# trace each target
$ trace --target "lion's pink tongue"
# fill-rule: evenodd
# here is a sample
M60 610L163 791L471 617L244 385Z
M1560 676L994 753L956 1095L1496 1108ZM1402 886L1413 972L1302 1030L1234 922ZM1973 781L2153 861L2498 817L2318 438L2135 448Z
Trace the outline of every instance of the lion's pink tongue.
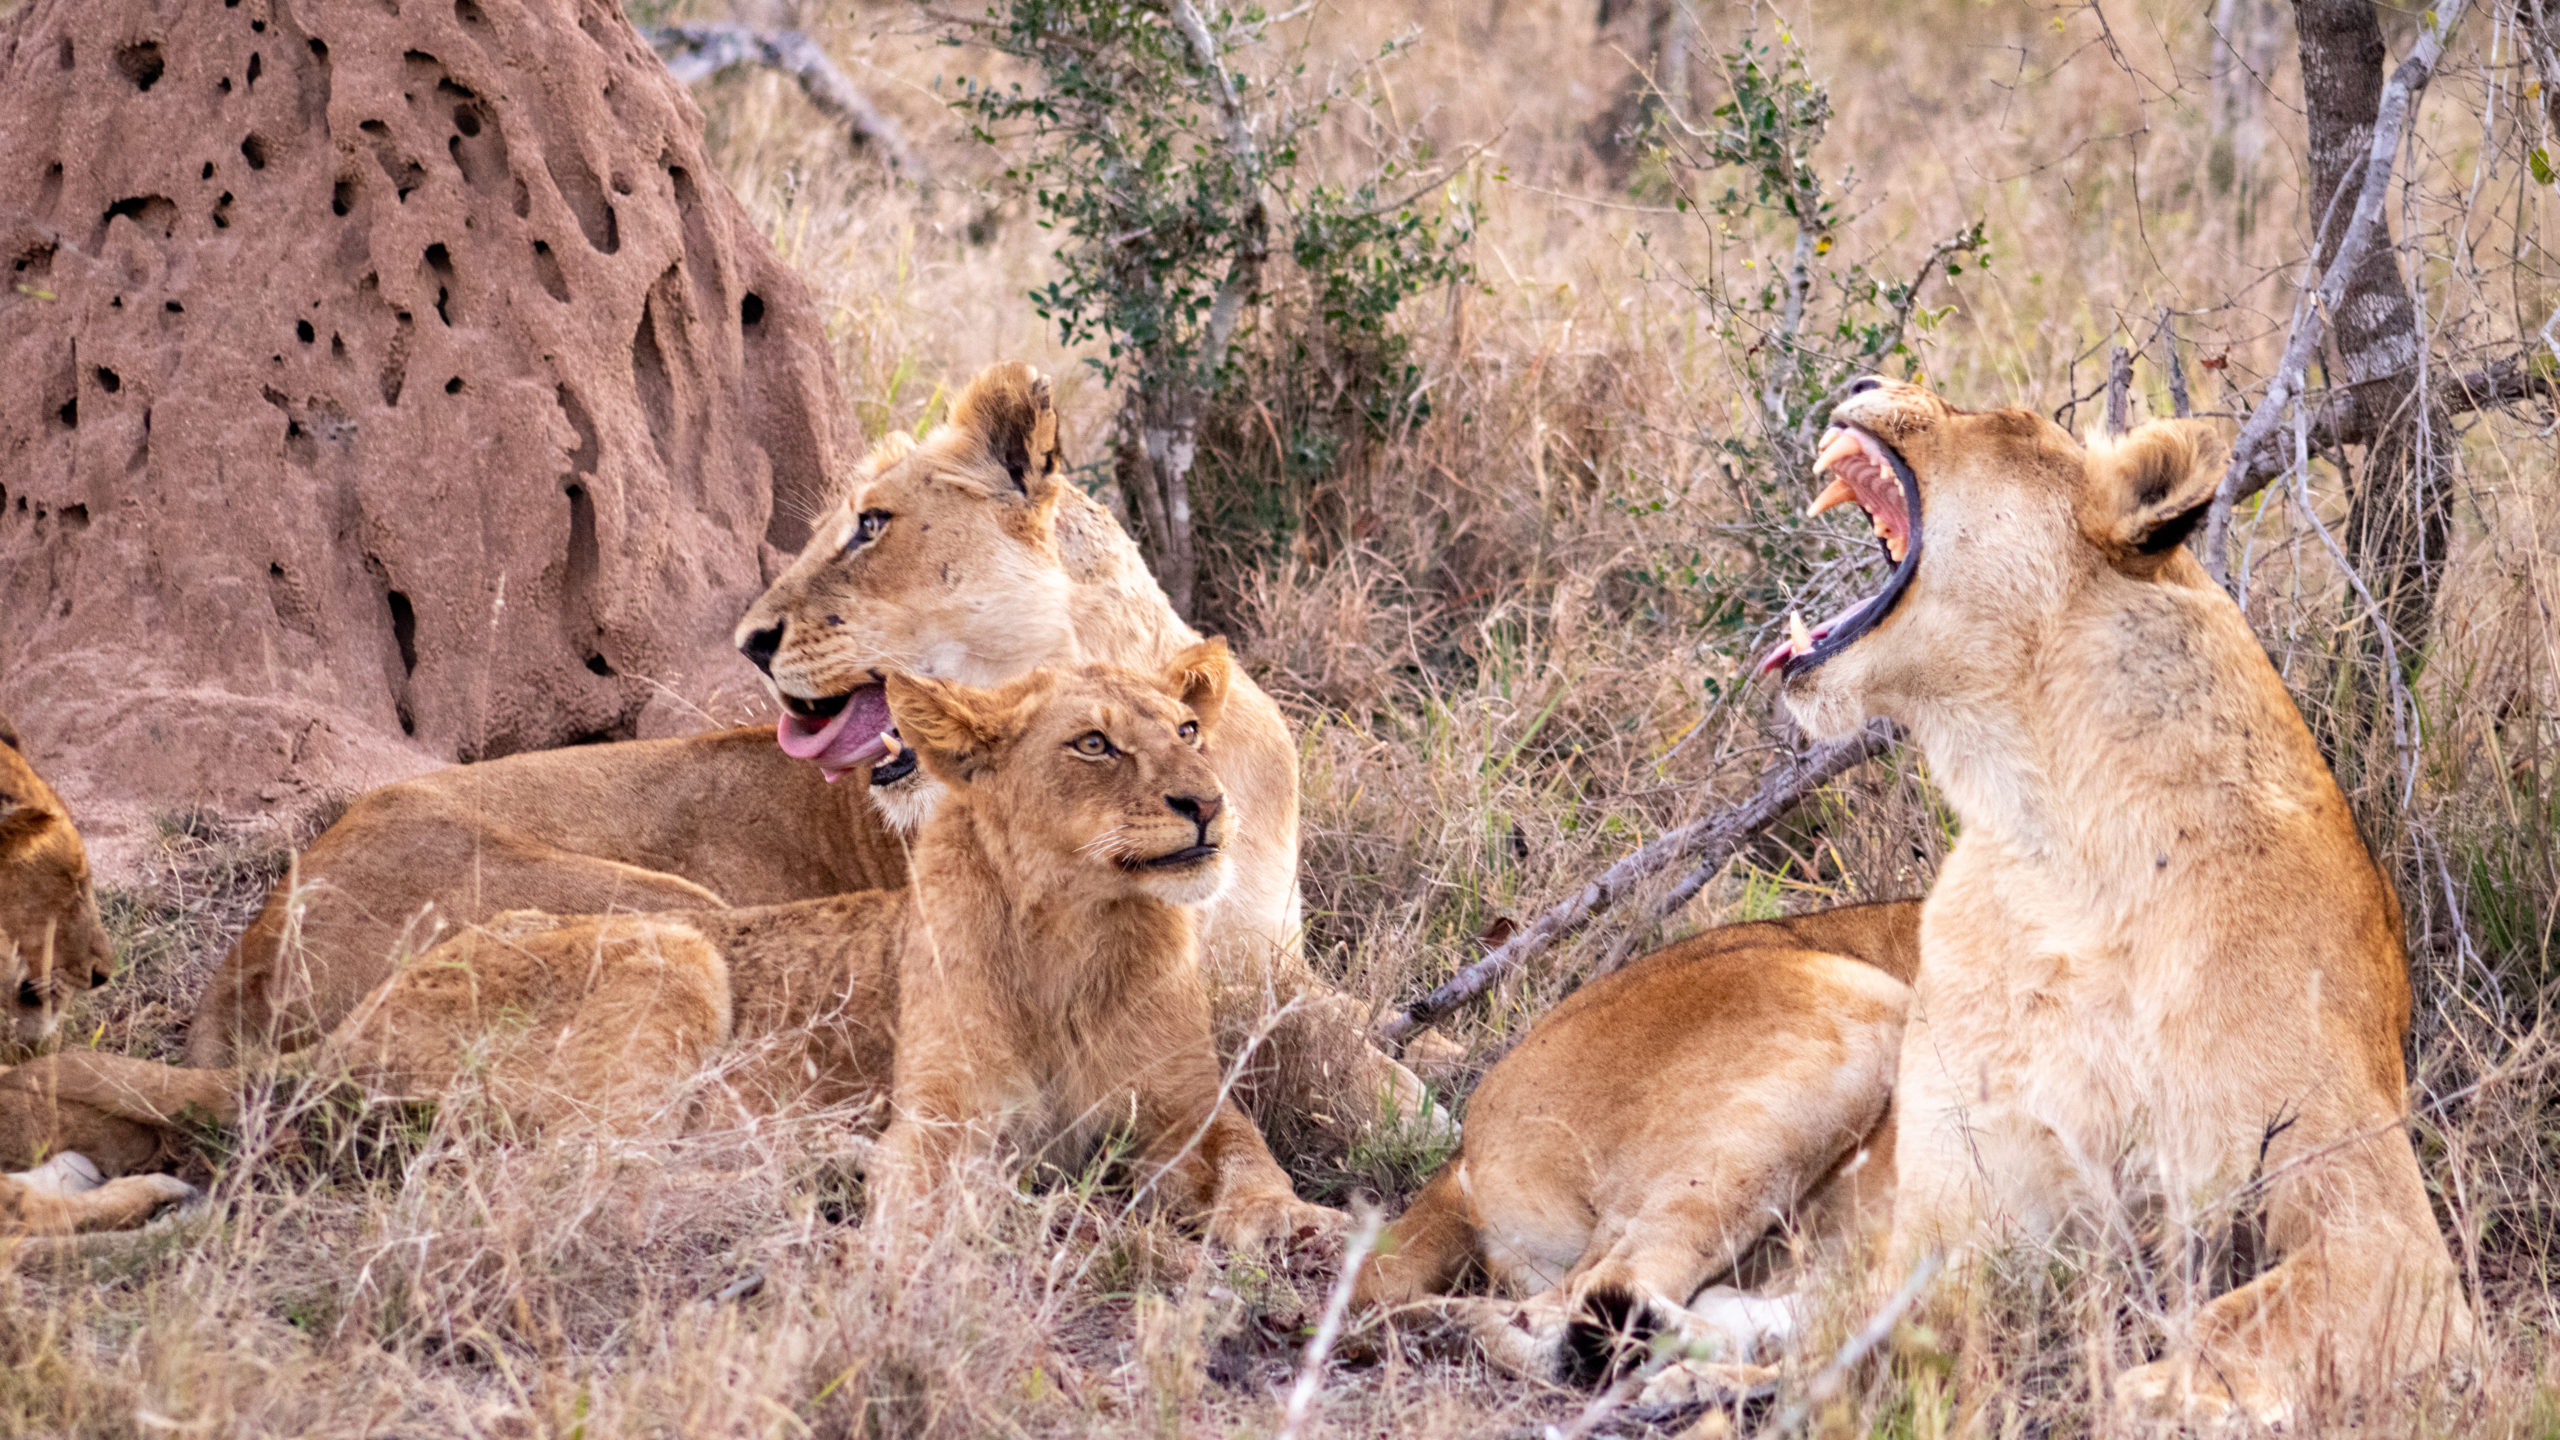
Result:
M850 769L873 761L888 752L882 737L893 728L883 686L873 685L853 690L842 710L822 723L786 711L777 724L777 743L788 756L818 764L831 781Z

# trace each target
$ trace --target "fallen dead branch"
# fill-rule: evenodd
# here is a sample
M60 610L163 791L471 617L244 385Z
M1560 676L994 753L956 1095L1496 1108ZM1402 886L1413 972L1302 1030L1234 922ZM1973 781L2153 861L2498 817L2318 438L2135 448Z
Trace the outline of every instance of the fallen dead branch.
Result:
M856 153L876 153L892 170L916 180L927 178L924 164L906 144L895 123L877 110L854 82L810 36L798 30L763 31L737 22L710 21L642 27L643 34L677 80L690 85L740 65L759 65L791 75L813 107L844 128Z
M1821 785L1891 748L1891 730L1879 721L1855 736L1818 745L1801 756L1791 756L1768 772L1753 795L1725 811L1673 828L1624 858L1531 924L1384 1023L1378 1032L1386 1043L1395 1046L1484 992L1500 978L1613 907L1652 875L1680 861L1694 859L1697 868L1683 886L1689 895L1744 844L1791 811Z

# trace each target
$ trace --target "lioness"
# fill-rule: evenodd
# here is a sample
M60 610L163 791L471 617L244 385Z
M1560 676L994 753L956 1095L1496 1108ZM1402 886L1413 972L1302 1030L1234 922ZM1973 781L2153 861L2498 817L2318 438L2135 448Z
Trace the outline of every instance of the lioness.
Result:
M685 1127L711 1102L688 1086L724 1059L714 1093L755 1113L887 1096L891 1118L874 1170L883 1205L905 1213L933 1188L960 1147L1009 1135L1039 1144L1127 1125L1150 1188L1207 1212L1213 1236L1235 1246L1340 1223L1338 1213L1299 1202L1252 1124L1223 1095L1199 964L1194 912L1226 884L1238 818L1206 756L1235 683L1223 641L1192 645L1152 676L1106 666L1038 671L992 691L895 674L884 697L907 745L948 792L919 836L911 887L776 906L614 917L513 914L431 949L380 986L303 1062L347 1075L378 1097L437 1097L470 1073L520 1126L586 1125L622 1135ZM193 1107L218 1120L236 1120L244 1076L237 1070L189 1070L77 1051L21 1068L0 1081L159 1124Z
M216 972L189 1031L190 1063L225 1066L242 1039L298 1047L332 1026L438 923L475 923L508 908L595 912L772 903L903 884L907 857L866 796L913 828L936 789L905 755L889 757L880 678L898 672L995 685L1037 665L1103 661L1154 670L1195 642L1110 514L1066 481L1048 382L1027 365L989 368L957 400L950 421L920 442L895 435L859 464L843 504L818 520L811 543L740 625L741 646L771 674L789 710L776 731L747 728L683 739L578 747L449 769L367 795L311 846ZM1295 746L1270 697L1239 675L1228 724L1210 758L1242 820L1232 888L1204 913L1207 967L1222 1044L1236 1045L1281 1011L1259 1054L1279 1072L1258 1087L1258 1108L1313 1115L1338 1145L1387 1105L1408 1116L1426 1108L1419 1081L1369 1045L1366 1009L1320 984L1299 954Z
M1807 731L1837 736L1878 715L1901 723L1961 820L1961 834L1922 910L1920 966L1896 1079L1898 1186L1889 1253L1897 1264L1934 1249L2037 1240L2064 1230L2159 1236L2166 1275L2194 1275L2185 1250L2262 1202L2272 1267L2196 1309L2168 1358L2125 1371L2116 1394L2129 1409L2209 1418L2238 1410L2269 1424L2297 1412L2327 1377L2361 1392L2469 1343L2473 1326L2406 1134L2401 1046L2411 1007L2399 910L2310 734L2241 614L2180 545L2205 512L2221 472L2209 428L2161 421L2086 448L2031 411L1962 412L1920 387L1867 378L1837 410L1816 468L1829 482L1816 507L1853 502L1868 512L1895 567L1884 591L1819 628L1804 627L1765 661Z
M80 993L109 979L114 963L111 945L99 918L85 847L61 800L24 757L15 729L0 715L0 979L9 989L8 1027L0 1037L0 1051L30 1049L51 1037L67 1004Z
M1540 1380L1600 1379L1634 1343L1668 1331L1693 1350L1744 1363L1792 1324L1790 1308L1708 1282L1754 1279L1745 1261L1775 1226L1789 1230L1799 1251L1847 1239L1888 1212L1893 1164L1889 1097L1918 949L1919 901L1893 901L1709 930L1590 983L1553 1009L1483 1078L1470 1103L1463 1145L1392 1228L1355 1286L1356 1305L1403 1305L1446 1292L1474 1265L1509 1299L1444 1304L1497 1363ZM1742 1379L1735 1371L1690 1365L1657 1385Z
M66 1005L83 991L106 982L114 968L111 945L99 918L84 843L57 795L26 760L13 727L0 715L0 981L9 988L9 1021L0 1050L28 1051L54 1035ZM0 1094L0 1159L42 1166L0 1178L0 1235L57 1233L138 1223L167 1202L187 1198L193 1189L168 1176L99 1185L101 1163L121 1172L149 1162L159 1150L159 1137L144 1125L75 1109L62 1116L30 1094Z

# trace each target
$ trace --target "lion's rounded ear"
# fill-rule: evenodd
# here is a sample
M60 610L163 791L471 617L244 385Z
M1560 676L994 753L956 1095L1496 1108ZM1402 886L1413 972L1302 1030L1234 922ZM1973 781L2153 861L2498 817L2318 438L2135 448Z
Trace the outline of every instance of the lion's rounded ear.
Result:
M2091 439L2077 517L2083 533L2120 570L2140 577L2156 572L2204 519L2222 477L2227 450L2211 423L2193 420L2158 420L2120 436Z
M1167 688L1193 711L1204 735L1216 731L1234 676L1234 664L1228 644L1222 637L1210 637L1178 653L1166 672Z
M1036 699L1035 679L1046 674L1039 671L993 691L940 680L892 674L885 682L885 696L901 742L913 746L927 769L948 783L967 783L990 768L997 751L1020 734Z
M987 367L973 379L954 406L951 425L975 438L989 458L1004 471L1017 495L1034 503L1048 497L1056 487L1065 466L1059 440L1059 423L1047 377L1023 362L1003 362Z

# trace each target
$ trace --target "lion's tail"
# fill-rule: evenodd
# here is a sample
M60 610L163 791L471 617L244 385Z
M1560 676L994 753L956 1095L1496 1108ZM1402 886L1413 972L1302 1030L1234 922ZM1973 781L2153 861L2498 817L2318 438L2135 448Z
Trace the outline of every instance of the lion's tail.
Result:
M30 1093L58 1102L78 1103L130 1121L167 1128L191 1118L229 1125L239 1122L244 1073L237 1068L193 1069L95 1051L75 1050L38 1058L0 1074L0 1089Z
M1395 1306L1448 1292L1477 1258L1478 1228L1466 1187L1464 1153L1443 1166L1381 1240L1378 1251L1360 1275L1354 1290L1354 1307Z

